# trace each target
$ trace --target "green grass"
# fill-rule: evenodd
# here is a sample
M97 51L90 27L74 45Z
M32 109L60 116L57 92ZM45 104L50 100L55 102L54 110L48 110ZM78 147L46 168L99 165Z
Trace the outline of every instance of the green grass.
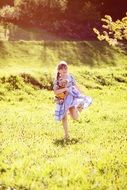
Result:
M126 157L127 149L127 137L126 139L127 127L126 121L127 115L127 108L126 103L127 97L126 88L127 84L126 81L120 82L114 78L112 84L104 84L96 81L97 76L103 76L106 80L106 74L110 72L106 69L102 69L96 76L96 69L91 71L91 76L87 67L82 69L78 67L71 67L72 71L79 82L80 86L86 95L93 97L93 104L85 111L83 111L78 122L73 122L70 118L69 122L70 140L66 144L63 140L63 130L61 124L54 121L53 112L54 114L53 92L45 89L41 89L32 84L27 81L25 84L20 76L6 77L1 87L1 113L0 124L1 128L0 139L1 147L0 166L1 178L0 176L1 189L7 189L8 186L16 189L31 189L35 190L48 189L92 189L103 190L101 189L123 190L127 190L127 161ZM91 84L86 87L84 83L83 76L95 81ZM120 70L119 73L120 77L125 76L126 72ZM114 73L118 74L117 68L114 68ZM10 78L17 82L10 82L9 78ZM90 74L85 75L86 71ZM78 74L78 69L81 72ZM111 78L107 80L110 82Z
M28 56L29 64L25 58L25 52L21 51L16 54L14 59L14 49L11 51L6 48L2 51L8 50L11 55L5 55L5 60L11 60L10 62L3 62L0 67L0 120L0 190L14 189L19 190L41 190L45 189L50 190L127 190L127 119L127 68L126 64L122 64L115 66L106 67L106 63L100 67L90 67L81 63L77 66L73 64L69 65L70 72L74 75L80 87L85 93L93 98L93 104L86 110L81 113L78 121L74 121L69 117L69 124L70 140L63 142L63 129L61 123L54 120L54 110L55 106L53 101L54 95L52 89L52 84L54 73L54 68L57 63L49 64L48 67L41 63L36 62L36 66L32 60L32 57ZM18 59L19 56L26 61L21 63ZM12 47L8 43L4 46ZM122 58L118 61L122 63ZM15 60L14 65L13 60Z

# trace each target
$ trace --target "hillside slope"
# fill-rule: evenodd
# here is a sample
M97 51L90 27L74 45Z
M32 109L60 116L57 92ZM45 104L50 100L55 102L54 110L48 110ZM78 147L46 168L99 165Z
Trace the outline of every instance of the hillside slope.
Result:
M60 60L64 60L68 62L69 64L78 65L100 66L117 65L126 63L126 57L124 53L119 49L114 49L108 46L108 45L101 42L95 41L87 41L77 42L73 41L69 42L67 41L39 41L41 42L32 41L26 42L28 41L10 42L2 42L1 40L0 45L0 67L11 66L19 65L24 67L26 65L30 67L32 66L36 67L40 67L43 65L53 65L57 64Z

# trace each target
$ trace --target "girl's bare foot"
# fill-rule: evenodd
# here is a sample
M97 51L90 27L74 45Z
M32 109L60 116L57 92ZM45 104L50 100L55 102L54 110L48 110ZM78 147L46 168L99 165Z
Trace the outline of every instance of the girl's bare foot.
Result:
M68 134L64 136L64 139L65 141L69 139L69 135Z
M81 103L80 103L77 108L79 112L82 112L83 108L83 104Z

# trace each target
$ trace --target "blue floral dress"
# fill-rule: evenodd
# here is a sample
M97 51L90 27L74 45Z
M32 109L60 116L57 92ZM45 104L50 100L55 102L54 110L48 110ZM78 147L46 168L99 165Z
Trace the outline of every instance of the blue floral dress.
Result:
M67 80L68 78L68 83L67 87L69 88L69 92L67 96L65 98L63 102L64 103L58 103L57 101L56 105L55 114L55 119L59 121L62 120L69 109L69 108L73 107L77 108L80 103L82 105L84 109L88 107L92 102L92 98L88 96L86 96L80 93L78 89L75 86L75 81L74 77L70 74L69 73ZM57 80L54 81L54 85L53 90L57 85Z

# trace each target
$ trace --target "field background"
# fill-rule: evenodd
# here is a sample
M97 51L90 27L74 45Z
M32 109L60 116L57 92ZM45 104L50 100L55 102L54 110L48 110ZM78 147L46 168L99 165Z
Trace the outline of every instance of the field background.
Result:
M0 190L59 190L63 189L70 190L127 190L127 57L125 49L116 48L114 49L104 43L93 41L72 42L62 41L57 42L53 41L30 41L28 42L22 41L16 42L0 42L0 137ZM61 123L54 121L54 111L55 107L53 99L54 95L52 89L56 65L60 60L64 60L68 62L70 71L74 76L80 87L85 93L93 98L93 103L88 109L83 111L80 116L79 121L73 121L69 118L69 124L70 140L63 142L63 131Z

